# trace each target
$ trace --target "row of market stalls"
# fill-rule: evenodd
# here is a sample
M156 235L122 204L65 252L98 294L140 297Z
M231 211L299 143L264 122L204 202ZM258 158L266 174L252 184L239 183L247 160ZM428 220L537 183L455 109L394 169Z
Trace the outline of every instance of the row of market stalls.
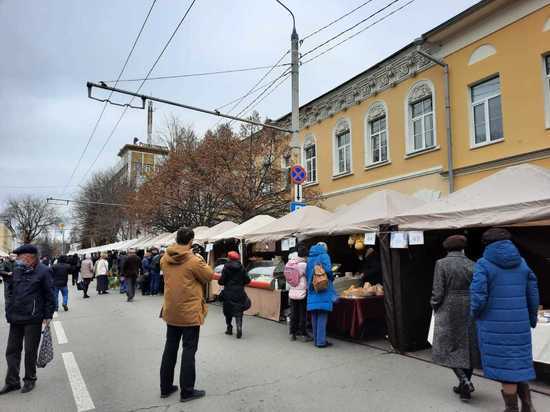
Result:
M278 281L289 251L300 241L310 245L320 241L327 242L342 293L361 285L358 277L366 260L378 259L384 291L373 296L359 296L339 302L340 313L334 313L329 321L329 327L355 338L363 337L365 321L382 321L392 346L401 352L426 348L431 315L430 300L435 262L445 254L441 244L447 236L458 233L465 234L470 242L466 254L473 260L482 255L481 234L488 226L508 227L513 233L515 242L539 278L539 286L543 307L550 307L550 170L527 164L507 168L443 198L427 202L412 196L390 190L380 190L334 213L314 206L307 206L277 219L267 216L257 216L239 225L233 222L223 222L210 228L195 228L196 240L206 245L209 262L218 270L228 250L239 250L255 279L255 286L247 290L254 304L249 313L279 321L286 304L285 284ZM167 233L88 249L77 253L165 246L175 241L175 233ZM550 341L550 323L533 339L535 348ZM217 279L210 286L210 296L218 293ZM371 247L375 253L367 258L364 251Z

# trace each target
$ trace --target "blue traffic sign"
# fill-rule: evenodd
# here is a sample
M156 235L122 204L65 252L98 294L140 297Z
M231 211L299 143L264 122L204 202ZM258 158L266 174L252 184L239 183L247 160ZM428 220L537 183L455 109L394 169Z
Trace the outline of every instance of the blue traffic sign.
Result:
M307 177L307 173L304 167L300 165L294 165L291 169L290 174L292 182L299 185L305 182Z
M306 203L302 202L291 202L290 207L290 211L293 212L294 212L300 209L305 207L306 205Z

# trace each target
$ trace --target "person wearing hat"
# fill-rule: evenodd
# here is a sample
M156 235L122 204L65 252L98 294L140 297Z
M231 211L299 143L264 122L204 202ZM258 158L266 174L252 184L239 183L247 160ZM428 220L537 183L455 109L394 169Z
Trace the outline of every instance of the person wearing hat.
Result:
M50 269L39 262L38 250L34 245L24 244L14 251L17 257L12 275L5 277L5 304L6 318L10 326L6 350L7 372L5 385L0 391L0 395L19 389L24 393L33 390L37 379L36 374L36 365L39 345L41 337L42 325L50 322L54 312L54 302L52 276ZM23 341L25 345L25 375L23 379L24 384L22 390L19 376Z
M247 274L243 266L240 261L240 255L237 251L232 251L227 254L229 260L224 266L221 277L218 281L219 285L223 286L223 311L226 321L227 328L225 334L232 335L233 328L232 325L232 319L235 318L237 332L236 336L239 340L242 336L242 328L243 312L247 310L250 306L250 301L245 291L245 285L249 284L251 280Z
M449 236L442 244L447 253L446 257L436 262L431 301L431 305L434 311L435 323L432 356L434 362L447 367L452 368L459 381L459 385L453 388L454 392L459 394L461 400L465 401L469 400L474 389L471 380L474 368L479 367L479 354L477 346L477 337L474 324L470 317L470 301L469 290L473 275L474 263L464 253L467 242L466 237L459 235Z
M527 264L512 241L511 233L505 229L494 228L486 231L482 236L482 243L486 246L482 257L477 261L470 290L471 298L471 314L477 321L479 344L483 369L485 377L500 382L502 386L502 396L506 407L505 412L518 412L518 395L522 404L522 412L534 412L528 381L536 378L533 362L531 336L531 328L536 328L538 317L539 294L536 276Z

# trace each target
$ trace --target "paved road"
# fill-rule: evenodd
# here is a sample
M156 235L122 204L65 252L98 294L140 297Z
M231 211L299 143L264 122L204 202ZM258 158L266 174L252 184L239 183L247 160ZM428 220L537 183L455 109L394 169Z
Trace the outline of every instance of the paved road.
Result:
M477 378L475 400L467 405L461 404L449 390L455 379L448 370L428 363L341 341L334 341L335 346L328 349L316 349L308 344L287 341L286 326L257 318L245 318L245 337L240 341L224 335L224 321L219 307L211 306L207 322L202 331L198 356L198 386L207 391L207 397L189 404L180 404L176 395L163 401L159 397L159 366L163 344L164 324L158 318L162 298L137 296L135 302L129 304L117 293L84 300L71 291L69 313L61 312L55 320L60 322L68 341L60 345L54 332L55 360L39 372L36 389L29 394L13 393L0 397L0 411L5 412L70 412L87 410L93 404L96 411L115 412L138 411L167 412L184 411L284 411L405 411L409 412L502 411L496 383ZM535 394L535 400L539 411L550 410L550 398ZM0 325L1 352L5 350L7 326L4 320ZM0 359L0 375L5 376L5 359ZM76 399L72 391L68 373L76 390ZM79 384L79 374L83 381Z

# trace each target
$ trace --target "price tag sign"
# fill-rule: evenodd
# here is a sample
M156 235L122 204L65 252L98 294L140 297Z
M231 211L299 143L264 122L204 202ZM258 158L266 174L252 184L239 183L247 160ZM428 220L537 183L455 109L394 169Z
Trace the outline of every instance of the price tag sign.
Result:
M409 231L408 234L408 241L409 245L423 245L424 243L424 235L423 231Z
M374 232L369 232L364 234L364 244L367 245L375 245L376 243L376 233Z
M296 247L297 241L298 240L294 237L289 239L289 248L291 248Z
M289 239L283 239L281 242L281 250L284 251L288 251L290 249L289 244Z
M208 243L206 246L205 250L207 253L213 250L213 245L212 243Z
M408 247L408 239L407 232L391 232L391 234L390 247L396 249L403 249Z

